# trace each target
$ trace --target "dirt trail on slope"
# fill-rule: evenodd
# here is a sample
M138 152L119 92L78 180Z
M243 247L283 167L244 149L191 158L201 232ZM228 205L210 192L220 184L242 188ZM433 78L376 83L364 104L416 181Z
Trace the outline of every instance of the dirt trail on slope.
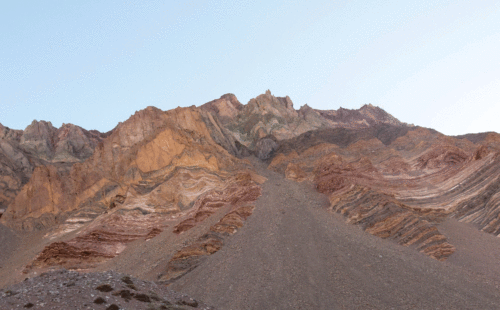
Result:
M203 264L171 285L172 289L189 294L221 309L455 309L497 309L500 302L500 291L497 281L466 271L459 265L434 260L410 248L406 248L370 235L353 226L347 225L340 216L327 211L328 202L326 196L316 192L311 183L299 183L285 179L280 175L266 169L264 164L254 160L257 172L269 179L263 186L263 194L256 203L256 209L243 228L231 238L221 250L208 258Z

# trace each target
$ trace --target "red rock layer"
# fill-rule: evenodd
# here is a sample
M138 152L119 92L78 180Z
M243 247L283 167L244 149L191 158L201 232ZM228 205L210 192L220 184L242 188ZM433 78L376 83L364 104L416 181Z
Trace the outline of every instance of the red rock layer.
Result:
M135 210L130 211L116 212L93 223L85 229L80 232L76 237L64 242L55 242L48 245L44 249L35 259L31 265L27 266L27 270L35 268L54 266L64 267L68 269L83 269L95 267L99 264L120 254L126 247L128 243L135 241L139 239L148 240L153 238L162 232L162 225L165 225L161 218L152 216L148 214L144 215Z
M385 126L376 131L372 129L362 130L337 130L310 132L289 141L282 142L268 168L283 173L287 178L299 181L309 180L315 183L318 190L330 196L332 211L344 214L349 223L361 225L365 231L380 237L391 239L400 244L415 246L422 252L439 260L444 260L454 252L454 248L438 230L436 225L449 215L476 224L480 229L498 235L500 231L500 200L497 194L499 187L500 159L494 152L496 144L490 141L486 144L474 144L468 140L447 137L436 132L418 127L409 131Z
M46 247L37 257L31 265L26 269L49 266L62 266L71 268L80 267L88 267L92 264L100 263L107 259L114 257L112 254L105 254L95 250L84 248L76 247L64 242L55 242Z
M236 178L236 180L227 187L222 190L214 190L207 193L197 200L193 208L195 211L194 215L182 221L182 222L175 226L174 233L179 234L185 232L204 220L222 207L227 206L235 207L246 203L253 202L261 195L261 188L251 180L251 176L249 174L241 173Z
M237 232L237 230L243 226L245 220L252 214L255 207L253 206L247 206L245 207L241 207L227 214L215 225L211 227L211 231L224 234L231 235Z
M189 230L202 222L221 208L232 210L225 215L214 225L210 227L209 231L191 243L176 252L170 260L167 265L166 271L160 276L160 280L170 282L186 274L198 266L206 256L210 255L218 251L223 246L224 240L227 236L234 234L237 230L243 226L243 222L253 213L254 206L248 204L254 203L261 194L261 188L254 182L251 174L243 172L238 174L233 182L232 182L225 188L221 190L209 192L198 199L193 207L195 211L186 219L176 225L173 232L178 235Z
M129 243L138 240L149 240L159 235L168 227L173 224L175 233L179 234L188 230L196 225L199 225L222 207L236 210L230 216L237 215L244 219L252 212L253 208L243 207L249 203L254 202L260 195L261 190L250 173L246 172L241 172L224 183L215 178L217 189L206 191L212 187L205 183L210 180L199 171L194 171L189 178L183 178L183 172L179 171L147 194L115 200L115 206L91 221L79 231L75 237L62 243L68 246L67 251L60 251L61 242L55 242L47 246L27 269L40 268L51 266L62 266L66 268L91 268L122 253ZM59 230L55 230L47 236L55 238L66 233L65 228L70 228L78 219L84 220L81 215L68 218L67 224L59 226ZM229 216L221 221L218 227L236 230L239 224L231 221ZM174 205L167 204L156 206L151 204L158 201L160 193L173 200ZM182 212L178 205L184 203L190 206L189 193L194 193L195 197L191 207ZM171 197L169 192L172 185L186 190L174 193L178 196Z
M213 254L221 249L224 244L224 239L228 236L236 233L238 229L242 227L244 222L253 212L255 206L242 206L230 212L220 219L219 222L212 226L208 232L192 243L184 247L175 253L168 263L165 272L159 276L160 280L165 281L169 283L181 277L199 266L205 257Z
M414 246L420 251L438 260L444 260L454 253L455 249L430 221L427 220L424 214L420 214L409 207L399 202L392 197L364 187L355 186L348 190L338 192L330 196L331 205L332 210L346 216L346 221L351 224L360 225L366 232L379 237L393 240L399 244L406 246Z

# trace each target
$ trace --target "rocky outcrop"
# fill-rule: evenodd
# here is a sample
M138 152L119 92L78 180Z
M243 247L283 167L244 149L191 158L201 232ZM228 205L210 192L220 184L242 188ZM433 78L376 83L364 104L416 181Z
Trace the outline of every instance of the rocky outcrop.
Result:
M39 121L34 121L24 130L13 130L0 125L0 207L5 208L12 203L24 185L29 181L36 167L51 165L57 170L64 171L74 163L82 162L92 155L95 148L107 134L102 134L97 131L89 131L71 124L65 124L59 129L52 126L51 122Z
M21 224L29 218L36 218L46 213L59 214L83 208L88 205L100 208L102 213L109 205L111 200L118 195L125 195L133 190L146 191L144 184L159 185L164 177L169 175L178 167L198 167L217 173L220 169L231 168L238 161L224 149L212 140L212 136L204 122L201 113L195 107L173 110L166 112L150 107L133 115L130 119L118 126L95 150L94 154L83 163L76 163L66 170L62 171L50 166L41 167L35 170L33 176L6 211L6 219L17 227L32 229Z
M199 170L197 175L190 174L186 171L177 173L168 180L147 194L134 197L128 197L116 206L94 219L85 218L81 214L75 214L67 219L65 225L61 225L46 235L52 239L66 234L70 231L81 228L75 237L69 240L50 243L43 250L25 270L25 273L35 269L56 266L60 266L71 269L93 268L102 263L117 256L127 248L128 244L137 240L147 241L162 233L168 227L173 226L173 232L178 235L186 232L196 226L202 226L203 222L220 210L233 210L223 217L213 229L222 238L229 232L233 233L242 225L242 221L252 213L253 208L246 205L254 202L260 194L260 188L255 181L262 181L258 176L252 177L251 173L241 173L230 179L224 184L220 179L214 180L217 184L208 185L209 179L204 175L204 170ZM190 248L197 247L199 243L190 244ZM180 189L192 187L191 192ZM192 266L183 271L183 275L190 270ZM215 190L207 191L215 186ZM180 251L189 251L185 249Z
M224 236L224 231L235 230L242 226L234 217L240 214L244 219L249 210L239 209L255 201L260 194L260 185L263 179L248 169L252 166L246 161L239 159L222 146L221 141L232 142L222 129L221 122L209 112L193 107L176 109L164 112L151 106L136 113L125 122L120 124L97 145L92 155L85 161L65 166L53 164L36 167L31 178L8 207L1 220L10 226L22 230L43 230L47 244L25 269L26 274L39 269L58 267L81 269L95 268L117 257L133 243L149 241L162 234L177 244L177 238L188 244L210 232L210 226L226 214L232 213L216 227L221 231L212 233ZM174 253L183 247L173 246Z
M220 210L227 212L217 223L209 229L211 232L206 234L215 236L222 241L223 237L229 235L233 234L242 226L245 219L252 214L254 207L252 205L261 194L261 189L259 185L266 179L251 172L239 172L234 179L230 180L227 186L221 189L210 191L199 197L193 206L192 211L188 213L187 217L178 224L174 226L173 232L178 235L182 234L201 224L211 216L215 214ZM198 247L198 245L189 245L189 248ZM204 240L206 236L199 237ZM188 251L184 248L181 252ZM175 256L174 260L180 258Z
M238 114L243 108L243 106L238 100L234 94L225 94L218 99L211 101L199 107L204 111L210 112L214 114L219 118L221 122L225 124L229 122L234 120Z
M396 126L405 126L406 124L401 122L382 109L370 104L366 104L357 110L352 110L341 108L337 110L314 110L326 119L332 122L332 127L338 127L356 129L367 127L380 124L386 124Z
M220 118L228 131L235 141L244 146L260 158L268 158L271 152L262 152L262 146L258 143L266 138L271 140L267 140L266 147L272 139L275 143L297 137L309 131L339 128L356 129L370 128L383 125L407 129L412 127L401 122L383 110L370 104L356 110L341 109L337 110L315 110L306 105L302 106L298 111L294 109L292 100L288 97L274 97L269 90L265 93L250 100L247 105L231 104L237 100L228 101L234 97L223 98L210 102L201 107L205 110L210 111L214 116ZM381 131L380 135L385 134Z
M289 97L274 97L269 90L266 93L256 97L248 102L231 122L228 122L226 126L238 142L253 151L256 149L256 143L262 139L271 136L278 140L288 139L315 128L305 121L293 107L293 103Z
M439 260L444 260L454 252L454 248L439 231L439 223L449 216L473 223L482 230L496 235L500 233L497 187L500 164L493 144L474 143L467 139L459 139L445 136L435 131L423 128L381 124L375 124L363 129L324 129L309 132L289 140L281 141L268 168L284 174L287 178L299 181L309 180L315 183L317 190L330 197L332 211L343 214L347 222L361 226L365 231L380 237L393 240L402 245L415 247L420 251Z
M96 145L107 135L94 131L88 131L80 127L70 124L64 124L58 129L52 126L51 122L39 121L33 121L24 131L19 140L19 147L25 152L43 160L50 162L80 162L91 156Z
M255 206L243 206L235 209L224 216L214 225L209 229L211 230L192 243L177 251L170 260L167 265L166 271L159 276L159 279L168 283L180 278L200 265L206 257L215 253L223 247L225 238L230 235L236 233L238 229L242 227L244 222L253 212ZM239 201L239 206L243 203Z
M274 139L265 137L267 138L260 139L257 143L256 142L255 149L256 157L262 160L265 160L270 158L273 152L277 149L279 145L278 144Z
M33 167L28 158L23 152L13 147L9 142L0 139L0 208L6 208L15 198L21 187L29 180Z
M415 246L417 250L438 260L445 260L455 252L455 247L447 242L447 238L440 233L433 223L426 219L424 214L420 214L414 210L389 196L364 187L354 186L348 190L336 192L330 196L332 211L342 214L346 217L346 221L351 224L360 225L362 229L371 234L386 239L390 239L404 246Z
M195 211L192 216L184 220L174 227L174 233L180 234L192 228L214 213L219 209L227 206L233 208L242 204L254 202L260 195L260 188L252 179L251 175L247 173L242 173L237 175L235 179L225 188L221 190L214 190L207 192L197 200L193 207Z

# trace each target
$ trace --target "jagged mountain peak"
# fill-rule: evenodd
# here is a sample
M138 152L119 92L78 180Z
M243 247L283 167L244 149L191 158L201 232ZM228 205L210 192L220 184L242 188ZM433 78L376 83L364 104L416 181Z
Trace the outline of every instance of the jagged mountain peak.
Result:
M26 127L30 127L37 126L44 127L55 128L50 121L40 120L38 120L34 119L31 123L31 124Z
M224 123L226 123L234 119L243 107L243 105L238 101L237 97L233 94L228 93L228 94L223 95L218 99L213 100L204 104L200 106L201 110L213 113L218 116L220 120Z
M289 96L281 97L277 97L271 94L271 93L268 89L265 93L260 95L250 100L247 105L245 105L243 109L243 113L250 114L259 114L263 115L268 114L283 118L290 120L298 116L298 115L293 106L293 103Z
M355 110L340 108L336 110L322 110L314 109L307 105L303 105L298 111L294 109L292 100L289 96L281 97L274 96L269 90L253 98L245 105L238 105L238 109L228 104L223 97L205 104L201 108L217 117L232 134L236 141L250 150L267 157L268 153L259 149L259 145L273 146L267 148L270 153L275 148L274 140L278 141L295 137L308 131L321 129L336 128L360 129L382 124L394 126L407 126L380 108L369 104ZM267 138L272 139L265 143L259 141Z

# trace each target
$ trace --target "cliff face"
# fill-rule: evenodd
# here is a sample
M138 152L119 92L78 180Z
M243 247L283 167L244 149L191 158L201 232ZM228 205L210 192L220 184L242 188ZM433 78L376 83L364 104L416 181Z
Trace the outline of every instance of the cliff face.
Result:
M254 155L267 163L269 168L296 182L309 181L330 198L330 211L344 215L346 222L357 225L370 234L412 247L438 260L444 260L456 250L436 226L448 216L474 223L482 230L498 235L500 231L498 190L500 165L500 140L496 133L449 137L432 130L402 123L380 108L366 105L357 110L315 110L306 105L296 111L290 97L275 97L269 91L242 105L232 93L198 107L179 108L164 112L152 106L137 112L110 132L103 134L67 124L58 129L45 121L34 122L23 131L0 127L0 214L2 223L19 230L44 232L44 246L26 267L26 271L55 265L70 268L93 268L118 256L135 242L151 240L160 234L170 242L168 264L159 272L163 280L172 281L198 266L205 257L219 251L227 237L236 232L253 212L265 178L259 176L245 156Z
M74 163L82 162L92 155L96 146L107 135L94 131L88 131L80 127L70 124L64 124L60 129L54 128L50 122L40 121L34 121L24 130L13 130L0 125L0 208L5 208L12 203L15 197L32 176L35 168L47 165L52 165L63 170Z
M238 100L234 94L227 94L222 96L218 99L211 101L200 106L201 109L205 111L215 113L222 123L227 123L234 119L243 108L244 107Z

